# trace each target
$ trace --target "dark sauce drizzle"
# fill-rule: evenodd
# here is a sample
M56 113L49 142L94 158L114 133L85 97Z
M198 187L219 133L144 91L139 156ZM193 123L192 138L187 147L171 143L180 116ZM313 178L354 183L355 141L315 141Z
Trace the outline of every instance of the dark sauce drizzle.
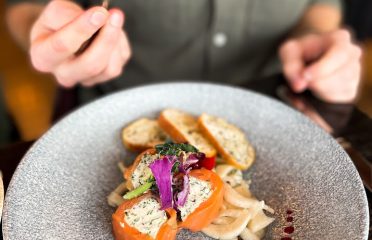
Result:
M281 238L281 240L292 240L292 237L287 235L293 234L292 233L296 230L295 229L293 225L293 222L294 218L292 214L293 214L293 211L289 209L286 211L287 217L286 216L286 221L288 225L289 226L284 227L283 230L284 234L288 236L286 236Z

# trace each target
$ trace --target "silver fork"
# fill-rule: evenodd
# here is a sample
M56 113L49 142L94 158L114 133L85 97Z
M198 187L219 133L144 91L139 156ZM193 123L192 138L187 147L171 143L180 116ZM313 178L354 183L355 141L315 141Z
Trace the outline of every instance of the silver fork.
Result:
M102 3L102 7L106 8L107 9L108 9L110 1L111 0L103 0Z

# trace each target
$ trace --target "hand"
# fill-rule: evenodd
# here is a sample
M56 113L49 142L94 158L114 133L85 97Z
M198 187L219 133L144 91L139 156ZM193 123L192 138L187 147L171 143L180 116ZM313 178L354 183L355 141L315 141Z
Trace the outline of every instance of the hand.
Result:
M345 30L338 30L333 32L324 34L311 34L295 39L289 40L282 45L279 52L283 67L283 71L291 88L296 92L301 92L307 89L311 90L318 98L327 102L340 103L352 102L356 97L360 80L361 70L361 66L360 61L362 52L360 48L352 43L351 37L349 32Z
M83 86L91 86L95 84L109 80L120 75L122 72L123 67L130 57L131 51L126 35L122 29L124 22L124 14L119 10L115 9L108 11L102 7L93 7L85 11L71 1L58 0L54 0L47 5L34 25L31 31L31 42L30 53L33 66L39 71L52 73L56 78L59 84L66 87L71 87L80 82ZM101 28L100 32L88 48L80 55L75 54L84 42L88 39Z

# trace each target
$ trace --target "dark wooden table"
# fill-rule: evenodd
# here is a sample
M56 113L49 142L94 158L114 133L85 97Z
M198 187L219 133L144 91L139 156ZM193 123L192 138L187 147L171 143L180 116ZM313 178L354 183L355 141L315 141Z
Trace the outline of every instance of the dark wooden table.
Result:
M315 98L309 93L298 95L288 92L286 88L283 84L284 82L282 76L277 76L240 87L254 90L285 102L301 111L306 115L315 120L334 136L349 154L353 161L365 184L369 206L372 206L372 195L367 185L371 186L372 160L372 119L352 105L340 104L328 104L320 101ZM4 187L7 188L11 178L18 164L27 151L32 146L33 141L27 142L19 142L0 148L0 169L3 173ZM370 236L372 236L371 227L370 223ZM372 212L370 207L370 217ZM265 82L264 86L261 82Z

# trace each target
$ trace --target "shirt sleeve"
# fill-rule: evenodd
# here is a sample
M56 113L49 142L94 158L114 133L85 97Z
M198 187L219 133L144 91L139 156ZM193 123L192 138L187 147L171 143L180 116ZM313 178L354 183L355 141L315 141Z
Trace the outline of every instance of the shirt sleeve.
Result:
M311 0L311 5L318 4L325 4L332 5L339 8L339 9L343 9L343 4L341 0Z

